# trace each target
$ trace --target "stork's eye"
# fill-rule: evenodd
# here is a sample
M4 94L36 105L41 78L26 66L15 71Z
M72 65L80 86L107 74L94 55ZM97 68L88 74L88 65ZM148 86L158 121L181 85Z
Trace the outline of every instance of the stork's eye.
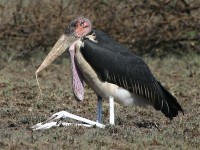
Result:
M84 23L84 21L81 21L80 23L81 27Z
M77 26L77 21L72 21L70 26L74 28L78 27Z
M78 25L75 23L73 23L72 26L75 27Z

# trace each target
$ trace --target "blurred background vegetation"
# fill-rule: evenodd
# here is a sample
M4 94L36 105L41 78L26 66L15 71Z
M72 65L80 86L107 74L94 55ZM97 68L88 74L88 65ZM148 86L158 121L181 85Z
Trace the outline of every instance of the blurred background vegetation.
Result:
M200 53L200 0L153 0L149 1L145 0L92 0L83 1L77 0L52 0L0 0L0 51L2 60L10 60L18 58L28 59L36 54L47 53L63 32L65 28L71 20L78 16L84 16L88 18L92 21L94 28L101 29L121 43L132 49L134 53L141 55L146 54L152 56L163 56L169 53L180 55L191 52Z

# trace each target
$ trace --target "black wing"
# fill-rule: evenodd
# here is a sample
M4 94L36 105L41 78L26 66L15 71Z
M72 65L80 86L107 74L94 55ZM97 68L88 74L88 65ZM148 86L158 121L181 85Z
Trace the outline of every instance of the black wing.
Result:
M141 58L135 55L126 48L118 43L101 31L97 30L94 30L98 43L93 42L88 39L84 39L84 47L80 50L86 60L96 72L101 80L113 83L145 98L151 101L155 109L160 110L164 113L167 117L172 118L178 114L178 110L182 110L181 106L180 106L175 98L168 92L161 85L152 74L149 68ZM170 101L168 99L170 94ZM167 96L166 92L169 93Z

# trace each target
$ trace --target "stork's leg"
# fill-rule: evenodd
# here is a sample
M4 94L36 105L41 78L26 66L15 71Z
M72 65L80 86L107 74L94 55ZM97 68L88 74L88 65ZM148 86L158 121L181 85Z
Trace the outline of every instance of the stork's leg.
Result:
M97 106L97 122L101 123L102 121L102 97L98 96L96 97L98 97Z
M114 98L113 97L109 97L109 103L110 107L109 108L110 118L109 122L112 126L113 125L115 124L114 111Z

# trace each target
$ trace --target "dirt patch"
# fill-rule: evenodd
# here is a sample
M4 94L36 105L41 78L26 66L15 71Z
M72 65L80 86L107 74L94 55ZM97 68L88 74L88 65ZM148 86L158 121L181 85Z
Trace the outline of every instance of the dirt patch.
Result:
M185 116L181 114L170 123L161 112L155 110L151 107L147 108L133 107L124 107L117 104L115 109L116 119L116 126L104 129L76 127L67 127L53 128L49 130L41 131L32 131L28 128L37 123L46 119L54 113L63 110L67 110L70 112L92 120L96 120L96 107L97 99L95 94L87 86L85 99L82 103L77 102L73 96L71 89L71 85L70 68L68 59L63 58L58 62L53 64L39 75L39 79L42 84L43 94L43 98L39 97L38 89L34 74L41 60L33 58L31 61L22 61L22 60L6 62L1 66L0 74L0 149L91 149L163 149L167 148L190 149L199 149L200 133L199 121L200 119L200 93L199 95L200 87L200 55L189 54L181 57L167 56L163 59L146 57L144 58L154 74L178 99L185 111ZM103 104L103 122L108 124L108 103L106 99Z

